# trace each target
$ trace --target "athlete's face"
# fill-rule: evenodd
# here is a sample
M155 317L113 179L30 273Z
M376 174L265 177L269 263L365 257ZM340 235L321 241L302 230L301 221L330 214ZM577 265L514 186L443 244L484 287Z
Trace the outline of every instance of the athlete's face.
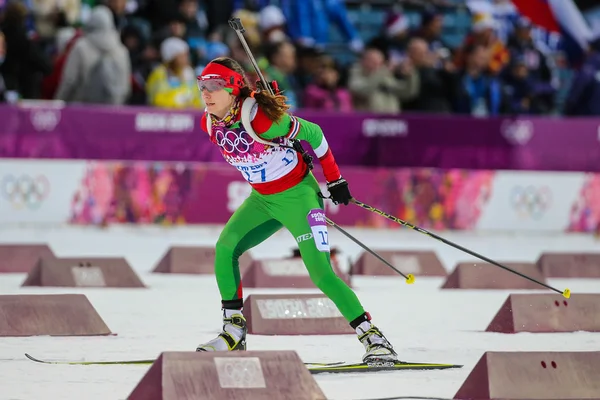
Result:
M209 113L214 114L217 118L222 118L226 115L233 103L235 96L232 95L227 91L223 89L214 90L212 92L205 88L202 91L202 97L207 109Z

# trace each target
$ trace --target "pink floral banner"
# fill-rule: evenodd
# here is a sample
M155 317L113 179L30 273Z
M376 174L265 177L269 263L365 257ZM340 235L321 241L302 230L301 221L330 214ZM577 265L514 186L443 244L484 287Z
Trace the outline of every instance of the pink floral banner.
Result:
M224 224L251 191L250 187L242 178L238 171L227 166L211 164L145 163L90 162L72 202L72 223L87 224L135 223L140 224ZM355 198L425 228L444 229L474 229L491 190L494 171L478 171L418 169L381 169L347 168L343 171ZM336 206L326 200L326 209L330 217L340 224L370 227L400 227L393 222L355 206ZM320 182L324 182L321 172L317 166L315 173Z

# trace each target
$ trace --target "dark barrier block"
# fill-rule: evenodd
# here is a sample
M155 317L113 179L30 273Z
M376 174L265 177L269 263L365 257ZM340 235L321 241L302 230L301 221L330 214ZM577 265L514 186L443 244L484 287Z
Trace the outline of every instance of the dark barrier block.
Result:
M322 294L282 294L268 295L257 294L248 296L244 302L244 314L247 318L248 330L250 334L271 335L315 335L338 334L356 334L331 300Z
M50 248L45 244L7 244L3 245L0 245L0 273L4 272L9 273L28 273L34 268L40 258L52 258L54 255Z
M484 400L501 399L524 400L541 400L600 399L600 379L598 379L600 368L600 352L486 352L475 366L453 399L470 399Z
M412 274L416 276L447 276L447 272L434 251L376 251L379 255L405 274ZM388 275L400 276L398 273L384 264L378 259L367 252L363 252L351 269L351 275L387 276Z
M510 272L490 264L481 262L464 262L458 264L449 276L441 288L446 289L541 289L542 287L537 284ZM545 283L545 279L535 264L531 263L527 263L499 262L503 265Z
M316 288L310 278L307 270L301 258L290 258L288 259L273 259L255 260L243 275L242 278L243 286L250 288ZM337 276L349 284L350 280L349 276L343 273L336 267L334 262L333 269Z
M568 299L558 294L510 294L486 330L496 332L510 333L523 332L568 332L581 331L600 332L600 294L574 294Z
M600 253L543 253L537 262L538 266L546 277L551 278L600 278Z
M155 361L129 396L127 400L207 400L217 399L240 400L320 400L326 398L316 382L295 351L237 351L235 352L164 352Z
M34 269L30 272L22 286L43 286L66 287L104 287L139 288L146 287L124 258L80 258L45 258L40 260Z
M207 246L172 246L162 258L153 270L156 273L196 274L214 274L215 248ZM240 269L242 275L252 262L252 258L247 251L241 256L239 261Z
M84 294L67 294L65 295L0 295L0 336L37 336L41 335L60 336L73 336L106 335L112 333Z

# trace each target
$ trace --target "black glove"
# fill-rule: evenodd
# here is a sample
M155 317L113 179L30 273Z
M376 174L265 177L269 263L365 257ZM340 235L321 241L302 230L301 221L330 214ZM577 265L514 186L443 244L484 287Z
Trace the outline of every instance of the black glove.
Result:
M330 198L336 205L342 203L347 206L352 198L349 190L347 181L343 177L337 180L329 183L327 183L327 188L330 193Z

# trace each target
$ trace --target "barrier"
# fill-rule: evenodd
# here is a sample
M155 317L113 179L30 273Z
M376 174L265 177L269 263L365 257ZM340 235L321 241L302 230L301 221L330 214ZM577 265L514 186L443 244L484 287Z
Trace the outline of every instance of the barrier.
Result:
M540 285L530 281L515 274L490 264L481 262L465 262L458 263L443 285L441 289L541 289ZM503 265L545 283L545 279L535 264L531 263L524 263L504 262L498 261Z
M600 253L557 253L549 252L541 255L537 262L538 265L544 275L549 278L600 278Z
M295 351L237 351L235 352L165 352L160 355L127 398L129 400L168 400L191 399L199 400L220 399L238 400L244 399L268 400L272 399L293 400L325 400L326 397Z
M581 331L600 332L600 294L573 294L569 299L557 294L540 293L542 294L510 294L487 328L487 331L508 333L527 332L570 332Z
M54 257L52 250L45 244L5 244L0 246L0 273L4 272L11 273L28 273L38 263L39 259L44 257L47 258Z
M46 286L69 287L101 287L124 288L145 288L144 284L139 277L124 258L99 258L75 257L73 258L48 258L40 259L35 267L28 275L22 286Z
M544 399L551 400L600 399L600 381L597 376L600 369L600 352L486 352L477 363L456 394L453 399L474 399L481 400L496 399L535 400Z
M416 276L446 276L447 272L434 251L383 251L375 250L380 256L388 261L395 267L402 272L406 274L412 274ZM384 264L379 259L364 251L352 266L351 271L351 275L387 276L392 275L399 276L398 273Z
M279 294L273 295L255 294L247 297L244 303L244 314L247 320L248 332L252 334L269 335L315 335L338 334L356 334L331 300L322 294Z
M60 295L0 295L0 337L13 336L75 336L108 335L112 333L84 294L62 294Z

